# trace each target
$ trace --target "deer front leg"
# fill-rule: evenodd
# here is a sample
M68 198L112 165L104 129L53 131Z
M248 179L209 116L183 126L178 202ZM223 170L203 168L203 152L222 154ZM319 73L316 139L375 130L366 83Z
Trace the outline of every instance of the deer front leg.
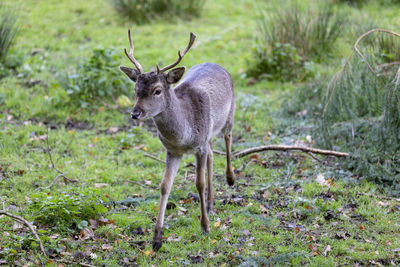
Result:
M162 245L162 240L164 224L164 219L165 211L169 195L172 187L173 181L175 177L178 170L181 157L179 156L175 156L167 152L166 159L166 166L163 178L161 184L161 196L159 209L157 219L155 226L153 241L153 249L156 251L160 249Z
M196 154L196 186L199 194L201 207L201 223L202 231L206 233L209 233L209 222L207 213L206 209L205 194L205 170L208 153L209 148L205 148L204 152L200 152Z

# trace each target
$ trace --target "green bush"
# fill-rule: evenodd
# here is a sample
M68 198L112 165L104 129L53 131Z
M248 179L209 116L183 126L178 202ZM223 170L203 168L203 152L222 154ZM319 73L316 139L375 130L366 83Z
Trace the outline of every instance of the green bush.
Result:
M205 0L187 0L183 1L175 0L109 0L117 11L132 20L138 23L149 22L153 21L161 16L165 17L170 16L174 17L177 16L188 18L192 16L199 16L202 10Z
M400 180L400 128L400 91L399 84L393 81L393 76L383 72L376 76L368 68L363 60L357 58L350 63L331 84L323 102L324 106L320 129L318 131L320 144L330 148L337 146L344 150L351 152L352 156L345 161L345 165L355 173L371 179L391 185L393 190L400 194L399 184ZM374 61L370 56L367 60Z
M121 53L111 49L103 49L99 48L94 50L92 56L85 62L77 66L76 71L65 76L61 77L60 83L67 93L69 97L69 104L84 108L92 106L97 107L102 102L115 102L117 98L122 95L131 96L133 91L132 86L121 74L119 70L119 66L121 61Z
M27 208L27 210L31 215L31 217L35 222L48 225L52 227L56 227L62 231L66 231L76 229L82 229L88 225L88 220L97 218L102 213L108 212L105 203L109 201L95 190L85 190L87 191L73 189L69 191L55 194L43 192L30 196L30 204Z
M256 39L256 46L254 50L254 59L247 73L249 76L259 78L266 77L272 79L279 78L283 80L300 80L310 76L309 70L312 65L312 61L321 61L324 54L328 53L333 47L335 42L340 35L345 21L342 15L334 13L331 6L316 11L310 10L306 12L302 12L296 7L292 7L283 11L277 11L272 15L268 15L271 13L263 12L258 21L258 29ZM306 69L306 74L300 74Z

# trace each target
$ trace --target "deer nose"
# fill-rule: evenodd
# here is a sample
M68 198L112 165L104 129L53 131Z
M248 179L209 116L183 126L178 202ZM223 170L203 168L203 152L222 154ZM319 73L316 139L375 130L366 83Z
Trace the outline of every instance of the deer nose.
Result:
M131 114L131 118L134 119L139 119L139 118L142 113L142 111L138 108L135 107L132 111Z

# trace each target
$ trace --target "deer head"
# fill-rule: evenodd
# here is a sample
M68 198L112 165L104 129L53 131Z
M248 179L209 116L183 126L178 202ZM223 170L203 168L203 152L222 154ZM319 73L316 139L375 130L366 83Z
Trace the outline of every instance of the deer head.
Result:
M196 37L193 33L190 33L190 39L188 44L182 54L178 50L178 59L173 63L161 69L156 64L156 71L144 72L142 67L138 61L134 57L134 46L131 37L130 30L128 30L128 35L130 46L130 52L128 53L126 49L124 50L126 55L136 68L132 68L120 66L120 68L135 84L135 90L136 94L134 107L131 113L132 119L143 119L156 116L164 110L168 104L171 85L178 82L185 72L185 67L181 67L173 68L178 65L184 56L193 44ZM171 70L167 73L165 72Z

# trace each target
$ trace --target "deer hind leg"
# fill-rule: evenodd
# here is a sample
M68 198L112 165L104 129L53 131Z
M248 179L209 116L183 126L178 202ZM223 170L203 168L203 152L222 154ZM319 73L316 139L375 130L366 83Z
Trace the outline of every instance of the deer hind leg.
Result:
M235 179L231 161L231 145L232 133L230 130L230 132L224 135L225 142L226 148L226 157L227 161L226 176L228 185L232 186L233 184L234 186L234 179Z
M207 158L207 163L208 185L207 190L208 188L207 201L207 212L211 212L213 211L214 199L214 195L212 182L213 174L213 151L211 141L209 145L209 150Z
M208 148L207 148L202 152L200 152L196 154L196 186L199 194L201 207L201 223L202 231L206 233L209 233L209 222L207 213L206 209L205 194L205 169L207 160Z
M167 152L166 159L166 166L164 174L161 184L161 197L159 209L157 219L155 226L153 241L153 249L156 251L160 249L162 245L162 240L164 224L164 219L165 211L168 199L173 183L175 177L178 170L181 157L179 156L174 156Z

